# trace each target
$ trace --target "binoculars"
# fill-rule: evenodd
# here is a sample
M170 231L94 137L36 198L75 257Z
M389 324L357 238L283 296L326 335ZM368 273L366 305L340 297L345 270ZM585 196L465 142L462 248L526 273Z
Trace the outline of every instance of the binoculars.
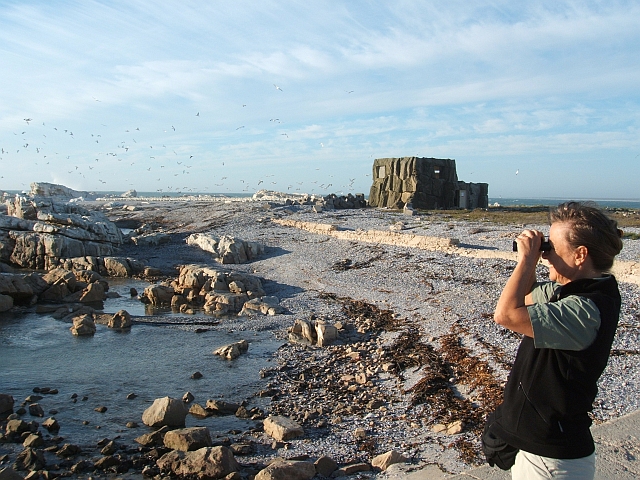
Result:
M543 252L547 252L551 250L551 245L549 241L544 239L541 243L540 247L540 251ZM513 251L516 252L518 251L517 246L517 242L513 240Z

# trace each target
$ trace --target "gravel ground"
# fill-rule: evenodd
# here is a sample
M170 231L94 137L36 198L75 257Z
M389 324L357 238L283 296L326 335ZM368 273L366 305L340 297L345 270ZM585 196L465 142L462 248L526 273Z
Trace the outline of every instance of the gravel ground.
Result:
M127 205L138 205L134 212L115 207L107 212L112 219L131 225L149 223L157 230L172 233L172 242L156 249L125 246L121 253L137 257L175 276L175 264L214 263L211 255L183 243L187 235L195 232L228 235L266 245L266 255L248 264L224 266L261 277L267 294L278 297L287 314L231 319L224 325L241 331L268 330L283 340L296 319L344 323L340 341L333 347L320 348L287 343L276 353L273 367L263 372L272 391L266 413L287 414L304 424L305 436L275 446L261 433L248 434L257 447L252 455L240 458L241 462L262 462L274 456L316 458L325 454L340 462L370 461L373 456L395 448L417 466L436 463L444 472L459 473L479 461L478 420L496 399L486 393L504 384L520 338L493 323L492 314L497 298L515 264L502 257L524 226L452 221L440 214L408 216L387 210L368 209L313 212L309 206L288 206L272 202L151 202L127 200ZM635 411L640 407L640 368L638 345L640 326L638 283L621 283L623 307L613 353L600 383L600 392L594 406L593 419L597 423ZM478 252L496 252L496 258L476 258L446 252L344 240L276 224L270 220L278 218L333 224L345 230L386 230L401 221L405 233L459 239L460 246ZM417 403L409 390L441 362L448 374L446 389L427 398L433 402L446 400L451 411L445 413L432 402ZM449 435L432 431L435 424L453 422L458 414L466 421L461 433ZM640 241L627 239L619 260L630 262L640 259ZM490 374L478 385L474 376L464 370L470 358ZM367 372L368 383L356 386L352 380L340 380L343 375ZM456 365L451 354L452 339L462 352L463 361ZM399 355L400 338L412 348ZM384 372L380 365L390 361L397 367ZM546 279L546 267L539 266L539 279ZM381 328L366 319L383 319ZM526 225L547 232L547 225ZM375 473L358 473L363 478L375 477ZM466 402L466 411L459 406L458 400Z

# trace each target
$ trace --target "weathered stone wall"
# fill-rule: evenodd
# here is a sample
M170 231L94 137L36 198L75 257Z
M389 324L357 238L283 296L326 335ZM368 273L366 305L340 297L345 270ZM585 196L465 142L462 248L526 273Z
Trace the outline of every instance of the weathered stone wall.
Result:
M459 189L456 203L458 207L469 209L482 208L488 208L488 183L474 183L459 181L458 184L458 189ZM463 191L464 193L466 200L465 202L461 197Z
M456 207L456 194L458 187L458 182L455 164L455 160L415 157L403 157L401 158L384 158L375 160L373 166L373 182L369 197L369 206L401 208L410 203L414 208L425 209L451 208Z

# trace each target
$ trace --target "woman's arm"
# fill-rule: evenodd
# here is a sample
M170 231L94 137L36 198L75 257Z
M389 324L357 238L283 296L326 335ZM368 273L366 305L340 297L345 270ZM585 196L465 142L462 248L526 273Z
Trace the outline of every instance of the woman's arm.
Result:
M533 337L533 331L529 314L526 306L531 300L530 292L535 281L535 269L540 256L540 245L544 235L540 232L535 230L525 230L516 239L518 246L518 262L512 274L508 280L499 298L494 314L494 321L499 324L515 332Z

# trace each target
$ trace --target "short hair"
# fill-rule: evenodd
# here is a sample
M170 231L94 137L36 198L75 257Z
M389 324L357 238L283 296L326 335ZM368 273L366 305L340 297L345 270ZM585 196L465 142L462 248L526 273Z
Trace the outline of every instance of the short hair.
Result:
M609 217L593 202L582 202L571 201L560 204L557 208L550 210L550 223L560 222L570 224L567 241L574 248L585 246L592 261L594 268L603 272L607 272L612 268L615 256L621 251L623 244L621 237L623 232L617 227L617 222Z

